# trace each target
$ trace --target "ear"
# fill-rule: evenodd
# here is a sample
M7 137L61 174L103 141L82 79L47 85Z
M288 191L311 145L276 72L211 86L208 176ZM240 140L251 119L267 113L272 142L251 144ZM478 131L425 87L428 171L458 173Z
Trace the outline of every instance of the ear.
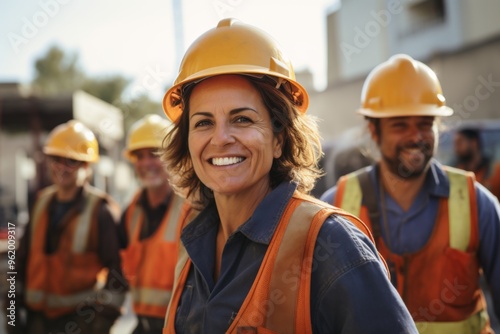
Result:
M282 154L283 142L283 133L281 132L277 134L275 134L273 141L273 157L276 159L280 158Z
M370 121L368 123L368 127L370 134L371 138L375 143L379 143L379 135L378 137L376 126L374 122ZM380 122L379 125L380 127Z

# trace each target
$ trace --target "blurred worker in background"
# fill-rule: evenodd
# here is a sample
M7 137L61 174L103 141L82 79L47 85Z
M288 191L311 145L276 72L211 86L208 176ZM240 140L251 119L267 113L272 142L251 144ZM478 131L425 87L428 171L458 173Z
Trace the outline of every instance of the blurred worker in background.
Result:
M485 154L480 131L474 128L461 128L455 133L454 142L454 149L456 161L456 167L469 171L474 173L477 181L479 182L492 192L497 198L500 198L500 163L497 163Z
M119 227L120 245L123 249L122 256L123 269L131 288L133 307L138 319L138 323L133 334L161 333L163 327L166 310L170 299L174 276L175 265L177 258L177 246L180 230L179 222L182 218L184 200L173 192L168 182L168 175L158 154L158 150L162 147L162 141L171 123L158 115L151 114L145 116L133 124L129 131L125 155L133 165L137 176L143 186L135 195L123 213Z
M18 254L19 269L18 274L23 289L19 292L24 298L28 312L27 333L39 334L46 333L109 333L110 328L119 315L127 288L127 284L122 275L117 234L117 226L120 210L118 206L110 196L91 186L88 181L91 172L90 165L99 159L98 143L92 131L78 121L73 120L55 127L50 133L43 149L46 156L53 185L42 190L36 199L26 231L21 242Z
M369 225L379 250L389 265L392 280L422 333L491 333L484 298L479 286L481 268L493 293L496 315L500 315L500 213L498 203L492 194L475 182L472 173L444 166L433 159L438 141L437 129L438 117L451 115L454 111L446 106L440 84L435 74L428 66L405 55L395 55L371 71L364 84L362 94L362 107L357 111L366 117L371 135L381 154L381 159L374 165L342 177L335 188L329 190L320 198L358 216Z
M307 114L308 93L297 81L291 64L277 43L262 30L234 19L225 19L197 39L185 54L175 83L165 95L163 102L165 112L174 123L174 129L167 134L168 143L164 156L170 171L178 176L173 185L187 190L188 198L194 195L200 213L183 228L173 296L167 312L164 333L417 333L413 321L389 280L384 263L378 255L368 230L357 218L307 195L320 173L317 165L321 151L316 121Z

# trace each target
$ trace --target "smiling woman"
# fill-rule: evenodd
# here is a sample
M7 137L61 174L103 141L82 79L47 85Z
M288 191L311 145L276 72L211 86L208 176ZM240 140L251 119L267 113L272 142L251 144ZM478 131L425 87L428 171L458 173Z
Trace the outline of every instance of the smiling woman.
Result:
M371 235L360 220L308 195L320 173L317 165L321 152L316 121L306 113L308 101L307 91L296 81L292 66L274 40L261 30L229 18L197 39L184 56L177 81L164 97L164 110L174 123L173 129L167 134L164 155L168 169L177 176L173 184L192 200L198 210L184 223L172 299L167 313L164 333L238 333L242 331L292 333L367 333L396 332L415 333L416 329L407 310L388 279L385 265L375 249Z

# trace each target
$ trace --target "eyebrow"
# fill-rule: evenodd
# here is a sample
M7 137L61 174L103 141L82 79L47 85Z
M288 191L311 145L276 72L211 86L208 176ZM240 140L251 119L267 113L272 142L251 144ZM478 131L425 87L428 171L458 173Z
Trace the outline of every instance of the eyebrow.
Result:
M230 115L234 115L242 112L245 111L249 110L254 112L257 113L257 110L254 109L250 107L240 107L242 108L238 108L232 109L229 113ZM202 112L197 112L193 114L190 118L191 119L196 116L200 116L213 117L213 114L209 112L200 111Z

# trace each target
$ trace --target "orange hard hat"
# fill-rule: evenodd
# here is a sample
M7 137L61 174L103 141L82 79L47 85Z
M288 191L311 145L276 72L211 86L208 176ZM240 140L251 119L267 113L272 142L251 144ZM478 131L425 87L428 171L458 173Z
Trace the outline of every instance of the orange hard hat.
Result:
M95 162L99 160L99 152L98 143L94 133L81 122L75 120L71 120L66 123L60 124L51 131L43 148L43 152L48 155L57 156L85 162Z
M403 54L398 54L393 56L387 61L374 68L367 77L364 83L361 96L361 107L357 112L365 116L375 118L382 118L408 116L449 116L453 114L453 110L445 105L445 101L439 81L433 70L423 63Z
M283 79L291 84L293 102L301 112L306 112L308 105L308 95L306 91L296 80L292 65L277 42L264 31L235 19L222 19L216 27L208 31L195 40L186 53L181 63L178 75L173 85L166 93L163 100L163 107L166 114L172 121L176 121L182 113L181 91L184 85L212 76L224 74L243 74L267 76L274 77L279 83Z
M172 123L163 117L155 114L148 114L133 124L130 128L127 140L127 145L124 154L129 160L134 160L131 153L135 150L146 148L162 148L162 142L168 129Z

